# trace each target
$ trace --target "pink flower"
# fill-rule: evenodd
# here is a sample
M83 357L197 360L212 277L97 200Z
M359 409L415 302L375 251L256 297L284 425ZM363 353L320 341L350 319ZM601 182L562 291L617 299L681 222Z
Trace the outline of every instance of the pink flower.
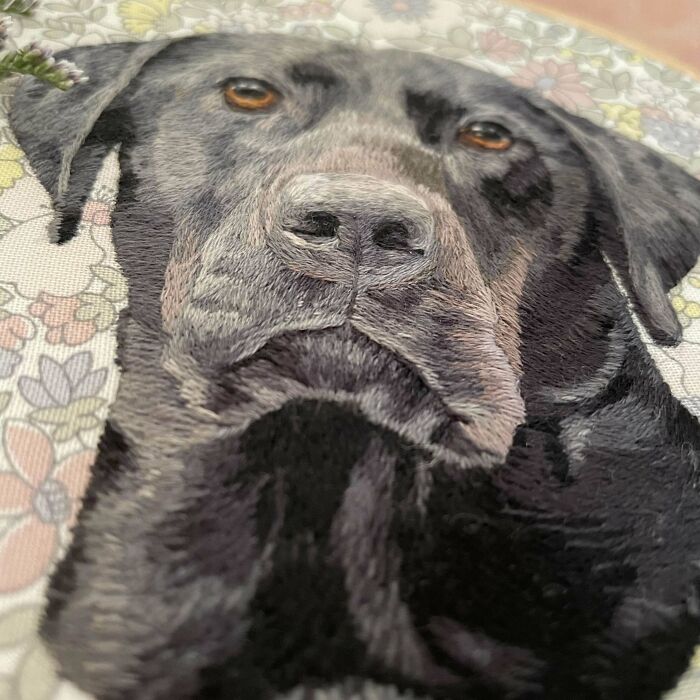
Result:
M102 226L108 226L111 220L109 203L96 200L91 200L85 203L83 210L83 221Z
M95 454L92 450L83 450L71 455L56 466L52 443L42 431L27 424L7 421L4 432L5 448L12 470L0 472L0 517L10 517L15 522L0 540L0 594L17 591L33 583L46 572L57 551L59 540L59 526L63 523L73 524L79 508L79 503L88 481Z
M290 5L282 7L279 11L281 15L285 18L289 20L298 20L305 19L308 15L308 9L306 6L298 5Z
M0 348L7 350L20 350L24 345L25 341L34 336L34 328L31 322L23 316L15 314L11 314L0 320Z
M307 5L310 16L316 16L325 18L329 18L335 14L335 8L327 2L321 2L317 0L314 0Z
M480 47L484 54L493 60L497 61L510 62L520 57L526 47L524 43L510 38L495 29L491 29L483 32L478 36L478 42Z
M588 88L581 82L581 75L575 64L570 62L562 64L550 59L541 63L532 61L517 72L511 79L515 84L523 87L534 88L541 92L544 96L568 110L574 111L582 107L595 107L595 103L588 93Z
M38 300L29 307L30 314L41 319L48 330L46 340L51 344L65 344L71 346L82 344L89 340L96 333L96 325L92 320L84 321L76 319L76 313L82 304L77 296L65 297L60 297L41 292Z
M289 20L302 20L311 17L319 17L328 18L336 13L335 8L330 3L319 0L313 0L304 4L289 5L282 7L279 11L282 16Z

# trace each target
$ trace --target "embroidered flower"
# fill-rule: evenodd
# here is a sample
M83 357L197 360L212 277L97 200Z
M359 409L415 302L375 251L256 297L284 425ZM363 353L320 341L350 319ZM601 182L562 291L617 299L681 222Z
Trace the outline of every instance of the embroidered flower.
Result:
M482 52L489 58L495 61L504 62L510 62L520 57L526 49L526 45L519 41L512 39L495 29L491 29L478 35L478 45Z
M567 109L575 111L579 108L595 108L595 103L588 93L588 88L582 83L580 71L573 62L559 63L552 59L541 62L532 61L518 71L511 79L515 84L523 87L534 88L539 91L547 98Z
M378 13L384 20L391 21L397 21L412 22L421 18L429 17L431 9L431 4L430 0L371 0L372 4Z
M46 339L49 344L65 344L71 346L79 345L86 342L93 337L97 330L95 322L91 320L80 320L77 315L82 303L78 296L60 297L41 292L38 300L30 305L29 310L30 314L40 319L47 328Z
M619 104L601 103L599 106L613 127L620 133L625 136L634 140L640 140L644 134L641 125L641 111L638 109Z
M85 203L83 210L82 221L102 226L109 226L111 221L111 208L108 202L95 200L91 200Z
M463 23L461 6L450 0L342 0L337 11L349 19L363 24L361 32L364 37L370 40L390 40L394 38L413 38L423 35L446 35L450 29Z
M0 379L6 379L11 376L22 361L21 355L15 351L3 348L0 347Z
M19 392L32 406L43 408L54 406L67 406L73 401L97 394L104 385L107 375L107 368L92 370L92 354L86 351L72 355L62 364L43 354L38 361L39 378L21 377L18 383Z
M52 443L41 429L15 421L7 421L3 434L5 449L11 471L0 472L0 518L12 519L10 528L0 542L0 592L5 593L19 590L31 584L44 574L56 553L59 540L59 528L63 523L72 524L79 508L79 501L84 491L95 455L91 450L78 451L56 465Z
M0 309L0 348L7 350L20 350L28 339L32 338L35 330L33 325L26 317L16 314L10 314Z
M686 328L696 319L700 318L700 303L688 299L680 294L676 293L671 295L671 302L672 306L676 312L677 316L682 327Z
M172 12L172 0L125 0L118 5L118 13L121 18L124 28L131 34L142 37L151 32L166 33L174 31L180 27L180 17Z
M18 148L11 144L0 145L0 189L5 189L10 187L16 183L24 174L24 169L21 162L24 153Z
M700 148L700 130L694 126L662 118L651 117L644 113L642 117L642 126L647 134L655 139L660 147L672 153L688 158L692 157Z
M81 352L73 355L62 364L46 356L41 356L38 363L39 378L24 376L19 378L18 387L20 394L28 403L37 409L30 414L31 422L52 424L54 439L63 441L75 436L82 431L97 428L101 422L95 412L105 404L105 400L97 395L103 387L107 377L107 368L92 370L92 355L88 352Z

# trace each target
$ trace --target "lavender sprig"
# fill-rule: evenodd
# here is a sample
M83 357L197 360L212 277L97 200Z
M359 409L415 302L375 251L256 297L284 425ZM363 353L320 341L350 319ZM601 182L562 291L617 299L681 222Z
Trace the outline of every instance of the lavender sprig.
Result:
M0 12L22 15L29 15L36 7L38 0L0 0Z
M31 75L52 85L62 90L66 90L77 84L85 82L88 78L72 63L65 60L56 61L51 49L41 47L36 41L26 47L0 55L0 80L12 74ZM31 14L37 3L37 0L0 0L0 12L4 12L25 15ZM0 50L4 47L12 21L9 17L1 17L0 22Z
M34 76L62 90L66 90L77 84L87 82L87 76L71 62L64 60L56 61L51 50L34 42L28 46L0 58L0 79L12 73Z

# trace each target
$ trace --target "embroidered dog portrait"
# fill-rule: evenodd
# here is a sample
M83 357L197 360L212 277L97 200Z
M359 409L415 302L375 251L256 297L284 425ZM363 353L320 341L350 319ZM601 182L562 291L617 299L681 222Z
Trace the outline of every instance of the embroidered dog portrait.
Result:
M700 183L669 161L494 76L446 60L399 51L371 51L289 37L212 35L177 40L78 48L65 52L91 79L63 94L27 77L12 98L11 126L54 205L53 241L63 246L81 237L81 211L105 157L117 149L121 176L111 224L116 258L128 282L128 303L117 325L119 381L70 548L50 580L41 633L63 676L100 700L231 699L659 700L684 671L700 634L700 506L697 422L671 393L645 348L635 321L660 345L674 345L682 332L666 294L696 262L700 251Z

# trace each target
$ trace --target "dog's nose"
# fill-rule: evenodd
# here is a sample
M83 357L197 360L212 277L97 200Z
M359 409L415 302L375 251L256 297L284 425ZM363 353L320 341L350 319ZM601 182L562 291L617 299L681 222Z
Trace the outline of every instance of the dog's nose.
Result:
M433 266L435 246L434 223L432 215L420 197L404 186L364 175L331 173L297 176L285 185L276 203L274 221L268 230L270 245L289 267L305 274L330 281L353 282L360 286L386 286L424 277Z

